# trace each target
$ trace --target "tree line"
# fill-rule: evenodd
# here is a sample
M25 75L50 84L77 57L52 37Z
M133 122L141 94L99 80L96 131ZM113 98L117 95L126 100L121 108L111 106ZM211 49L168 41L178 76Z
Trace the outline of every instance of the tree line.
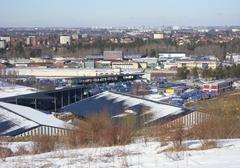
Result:
M185 79L192 78L196 79L200 77L208 79L214 79L219 80L217 79L235 78L240 78L240 64L237 65L235 64L232 66L220 66L215 69L207 68L209 69L199 69L196 67L190 70L185 67L179 68L177 70L177 78L180 79Z

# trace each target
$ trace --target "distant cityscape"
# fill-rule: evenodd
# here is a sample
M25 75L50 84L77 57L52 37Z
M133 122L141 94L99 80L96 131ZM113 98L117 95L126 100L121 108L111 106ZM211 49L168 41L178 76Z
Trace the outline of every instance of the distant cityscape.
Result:
M171 27L151 28L61 28L0 28L0 66L4 68L10 68L9 71L16 71L20 75L33 75L38 72L40 76L45 76L41 72L42 67L50 70L53 68L81 68L90 69L95 72L91 75L89 70L82 76L105 74L104 71L97 73L95 69L113 69L110 71L106 71L106 74L116 74L116 69L120 69L119 73L132 71L130 72L158 71L156 73L172 75L176 74L178 68L186 67L189 69L197 68L202 69L215 69L220 66L227 66L240 63L240 49L239 45L240 35L240 27L181 27L175 26ZM62 76L75 76L77 74L77 69L73 69L71 74ZM30 73L24 69L19 68L26 68L37 69ZM46 74L51 76L52 71ZM52 76L56 75L55 71Z
M240 48L240 17L238 0L165 1L151 0L147 1L131 0L112 1L44 0L38 1L24 0L0 1L1 10L0 23L0 168L74 167L89 168L94 167L111 168L128 168L133 167L150 168L173 167L210 168L240 167Z

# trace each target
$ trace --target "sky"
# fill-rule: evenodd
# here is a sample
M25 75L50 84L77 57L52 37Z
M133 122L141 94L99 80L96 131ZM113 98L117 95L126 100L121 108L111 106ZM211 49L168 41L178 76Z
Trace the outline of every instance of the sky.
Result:
M0 0L0 27L89 27L96 26L100 27L135 26L210 26L240 25L240 0Z

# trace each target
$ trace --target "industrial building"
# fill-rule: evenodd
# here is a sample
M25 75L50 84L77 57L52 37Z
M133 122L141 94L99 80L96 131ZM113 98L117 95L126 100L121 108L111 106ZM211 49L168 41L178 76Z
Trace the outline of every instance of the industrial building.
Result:
M75 103L64 107L63 110L65 112L71 112L80 117L88 117L92 115L96 115L102 113L109 113L113 120L117 120L123 117L132 115L136 116L137 121L142 120L140 119L146 115L148 116L144 123L149 125L161 123L175 122L177 120L181 120L185 126L190 126L200 122L205 118L204 114L195 112L189 109L170 105L153 101L146 99L130 95L119 93L106 91L97 95L93 96L89 98Z
M94 69L96 66L95 60L88 60L84 61L84 68Z
M107 69L112 68L112 62L110 61L109 61L100 60L96 61L96 68L103 68Z
M186 53L160 53L158 54L159 58L159 62L161 69L177 69L177 65L176 60L180 60L188 58L186 57Z
M124 62L112 62L112 67L113 69L117 68L124 69L140 69L138 68L146 69L147 67L147 63L143 62L140 63L138 62L122 61Z
M54 78L61 77L74 77L93 76L112 75L119 75L120 73L120 69L87 69L69 68L46 68L47 69L39 68L10 68L6 70L8 71L6 72L15 72L20 76L26 76L45 77L56 77Z
M192 58L184 59L176 60L177 66L177 68L180 68L185 67L189 69L198 68L202 69L206 69L210 68L212 69L216 69L219 64L218 60L214 60L209 58L210 57L190 57Z
M85 59L90 60L103 60L103 55L98 54L92 55L94 54L90 55L87 55L85 58Z
M106 60L115 61L119 61L123 60L123 52L121 51L104 51L103 55L103 59Z
M143 58L133 59L134 62L142 63L144 63L142 62L147 63L147 67L152 69L156 68L157 65L158 67L158 58L145 57L147 58Z
M204 84L203 87L203 91L206 92L221 93L232 88L234 82L232 81L234 80L220 80L218 81L212 81Z
M50 114L46 114L37 110L27 107L13 104L0 102L0 136L37 136L44 135L55 136L59 136L66 135L69 130L73 128L73 126L72 125L60 120L56 118L52 115Z
M186 57L186 53L160 53L158 55L159 57L159 61L176 60L179 59L185 59Z

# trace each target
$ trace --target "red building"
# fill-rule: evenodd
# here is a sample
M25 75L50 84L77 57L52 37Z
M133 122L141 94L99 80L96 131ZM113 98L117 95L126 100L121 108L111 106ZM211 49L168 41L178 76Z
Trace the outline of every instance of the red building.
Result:
M35 36L29 36L27 39L26 44L30 46L35 47L37 46L37 40Z
M214 81L207 83L203 85L203 91L207 92L220 93L221 93L232 88L233 82L232 80L222 80L220 81Z

